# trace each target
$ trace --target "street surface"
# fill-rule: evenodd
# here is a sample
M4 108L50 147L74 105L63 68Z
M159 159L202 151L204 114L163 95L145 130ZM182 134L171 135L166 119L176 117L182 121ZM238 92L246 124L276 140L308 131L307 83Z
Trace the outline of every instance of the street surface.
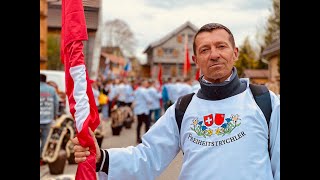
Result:
M127 147L125 146L136 145L136 121L133 123L131 128L129 129L123 128L120 134L120 136L113 136L111 131L110 122L111 121L108 121L105 126L105 132L106 136L104 138L102 142L102 148ZM48 165L47 164L42 166L40 166L40 180L74 180L75 175L77 168L77 164L69 164L66 161L66 165L64 169L64 173L59 175L54 175L50 174ZM163 173L158 177L154 180L177 180L181 167L182 157L182 153L180 152L177 156ZM145 133L144 132L144 125L141 129L141 134Z

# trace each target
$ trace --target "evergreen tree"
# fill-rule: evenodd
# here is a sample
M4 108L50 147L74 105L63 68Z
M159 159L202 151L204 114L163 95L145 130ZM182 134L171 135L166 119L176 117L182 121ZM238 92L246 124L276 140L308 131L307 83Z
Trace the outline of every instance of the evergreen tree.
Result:
M266 33L264 37L264 43L265 47L269 45L276 40L280 38L280 0L273 0L273 7L272 12L268 19L266 27L267 29Z
M239 48L239 55L238 59L235 64L236 67L238 71L238 74L241 78L243 75L243 73L245 69L256 69L258 65L257 56L255 52L250 43L248 36L247 36L244 41L242 45Z
M260 55L258 68L267 68L267 64L262 62L263 56L262 58L262 53L266 47L270 45L273 42L278 39L280 39L280 0L272 0L273 3L270 16L269 15L268 20L266 24L266 30L265 34L262 35L262 42L258 43L260 44ZM280 65L280 57L279 55L279 59L278 64ZM277 70L280 70L280 66L279 65L279 69Z

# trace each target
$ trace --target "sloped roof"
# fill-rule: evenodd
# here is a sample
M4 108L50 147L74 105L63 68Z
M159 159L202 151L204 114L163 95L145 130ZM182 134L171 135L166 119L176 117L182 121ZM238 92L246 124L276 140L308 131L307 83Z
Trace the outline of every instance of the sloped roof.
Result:
M125 59L122 57L121 57L111 54L103 52L101 52L101 56L104 56L102 57L107 58L112 62L116 64L124 65L125 63Z
M198 29L197 27L190 22L188 21L186 21L186 22L168 34L162 38L158 40L151 43L144 51L145 54L150 48L153 48L160 45L165 42L169 40L169 39L177 34L184 29L188 27L189 27L195 31L199 30Z
M244 72L244 77L247 78L268 78L269 74L269 71L264 69L245 69Z
M113 47L109 46L103 46L105 47L101 47L101 52L112 54L115 54L119 56L123 56L123 54L119 46L111 46Z
M266 57L266 58L280 53L280 39L277 39L268 46L265 49L262 53L262 56Z

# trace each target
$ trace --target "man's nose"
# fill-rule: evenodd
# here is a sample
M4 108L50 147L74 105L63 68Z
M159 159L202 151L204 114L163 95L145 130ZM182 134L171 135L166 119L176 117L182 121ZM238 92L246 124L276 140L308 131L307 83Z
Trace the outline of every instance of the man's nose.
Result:
M219 51L216 50L218 49L212 48L210 52L210 59L215 60L220 58L220 55Z

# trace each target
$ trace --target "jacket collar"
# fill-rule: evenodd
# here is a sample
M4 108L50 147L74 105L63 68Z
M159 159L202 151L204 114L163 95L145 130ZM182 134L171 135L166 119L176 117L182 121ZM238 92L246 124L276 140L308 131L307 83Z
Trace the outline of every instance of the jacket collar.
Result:
M208 83L203 80L203 75L199 78L199 82L201 87L198 92L197 97L208 100L219 100L227 98L238 94L242 92L246 89L247 85L245 81L244 82L240 81L239 77L238 77L236 68L234 66L232 70L233 72L230 81L226 81L221 83Z

